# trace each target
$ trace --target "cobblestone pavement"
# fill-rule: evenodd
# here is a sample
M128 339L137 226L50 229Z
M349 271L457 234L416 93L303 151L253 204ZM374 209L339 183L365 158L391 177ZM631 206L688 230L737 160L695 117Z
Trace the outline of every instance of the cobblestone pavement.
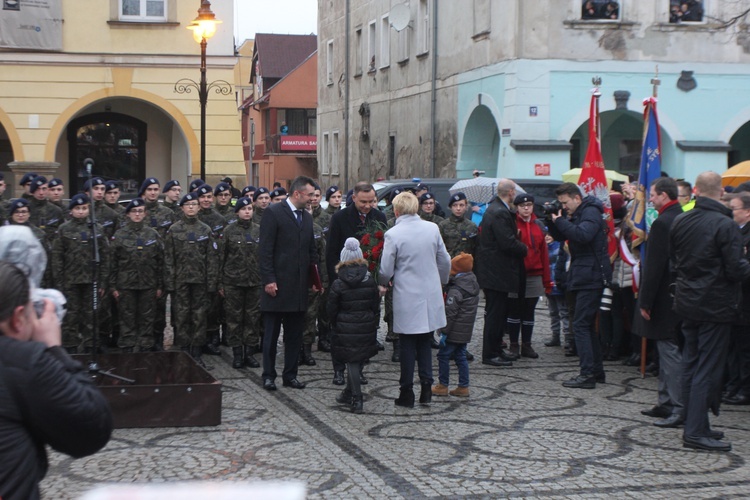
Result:
M215 367L212 373L224 383L222 424L217 427L116 430L107 448L92 457L76 460L54 453L50 455L51 467L42 485L44 498L73 498L100 483L163 482L190 480L233 481L298 479L306 482L310 498L419 498L440 496L489 497L603 498L663 497L720 498L746 497L750 488L750 407L722 407L721 417L712 417L713 428L724 431L734 447L732 453L711 453L683 449L680 429L661 430L652 425L653 420L639 413L656 402L656 378L641 379L635 369L614 361L606 363L607 383L592 390L565 389L560 382L577 373L577 358L564 358L561 348L544 348L549 322L543 302L538 309L534 346L540 354L540 359L517 361L511 369L480 365L482 307L470 349L478 358L471 365L471 396L467 399L434 397L432 405L405 409L393 406L398 392L398 366L390 361L390 345L366 368L365 415L355 415L333 401L340 388L331 384L332 370L329 355L316 353L317 367L300 367L300 379L308 384L305 390L282 388L272 394L261 389L260 369L232 370L229 349L220 357L206 357ZM457 383L457 371L452 366L451 386Z

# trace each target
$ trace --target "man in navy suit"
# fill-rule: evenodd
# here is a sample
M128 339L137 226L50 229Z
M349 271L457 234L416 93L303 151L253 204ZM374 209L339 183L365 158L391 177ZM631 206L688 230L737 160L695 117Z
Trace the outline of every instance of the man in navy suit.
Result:
M297 380L297 369L299 353L302 346L305 313L307 306L310 267L317 264L317 250L313 235L313 218L305 209L314 192L314 182L310 177L300 176L292 181L289 197L284 201L271 205L265 210L260 228L259 266L264 290L260 301L264 327L263 348L263 380L265 390L276 390L275 380L276 376L275 363L280 326L284 325L284 366L282 377L284 386L303 390L305 384Z

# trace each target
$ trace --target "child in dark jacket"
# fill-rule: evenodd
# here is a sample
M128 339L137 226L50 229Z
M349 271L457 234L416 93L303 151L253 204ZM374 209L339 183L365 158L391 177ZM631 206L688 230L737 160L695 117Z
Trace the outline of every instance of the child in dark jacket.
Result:
M337 398L337 402L349 404L353 413L363 413L363 399L361 391L360 376L363 363L378 352L377 339L380 311L380 297L374 278L368 270L367 261L363 259L358 240L354 238L348 238L340 255L340 261L336 268L338 275L330 289L327 305L331 328L331 341L333 358L345 363L348 373L347 386Z
M469 397L469 366L466 358L467 346L471 339L479 301L479 285L473 271L473 256L462 252L451 260L451 276L446 289L446 299L445 310L447 325L442 329L441 346L437 356L439 369L439 383L432 388L433 395L440 396L452 395L462 397ZM458 369L459 378L458 387L449 391L450 358L455 354L455 363Z

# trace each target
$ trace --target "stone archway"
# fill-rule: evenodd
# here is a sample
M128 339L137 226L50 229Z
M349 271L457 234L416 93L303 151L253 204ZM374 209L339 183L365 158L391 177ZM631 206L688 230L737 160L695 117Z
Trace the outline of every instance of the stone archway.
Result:
M728 155L728 163L727 168L747 160L750 160L750 122L747 122L736 130L729 141L732 148Z
M484 170L487 176L498 176L500 143L501 139L497 122L491 110L486 106L480 103L471 113L464 130L459 161L457 168L457 177L470 177L471 172L475 169Z

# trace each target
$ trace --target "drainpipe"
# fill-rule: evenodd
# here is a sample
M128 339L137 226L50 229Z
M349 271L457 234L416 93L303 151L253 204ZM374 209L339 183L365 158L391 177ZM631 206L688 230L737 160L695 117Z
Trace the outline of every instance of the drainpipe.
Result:
M349 179L349 118L350 96L350 77L349 79L350 69L350 0L346 0L345 15L345 76L345 106L343 114L344 122L344 186L342 192L346 193L348 191Z
M432 44L432 64L431 87L431 116L430 120L431 126L431 152L430 178L436 178L436 144L437 143L436 130L437 126L436 121L436 87L437 73L438 51L438 0L433 0L433 26L432 33L433 37Z

